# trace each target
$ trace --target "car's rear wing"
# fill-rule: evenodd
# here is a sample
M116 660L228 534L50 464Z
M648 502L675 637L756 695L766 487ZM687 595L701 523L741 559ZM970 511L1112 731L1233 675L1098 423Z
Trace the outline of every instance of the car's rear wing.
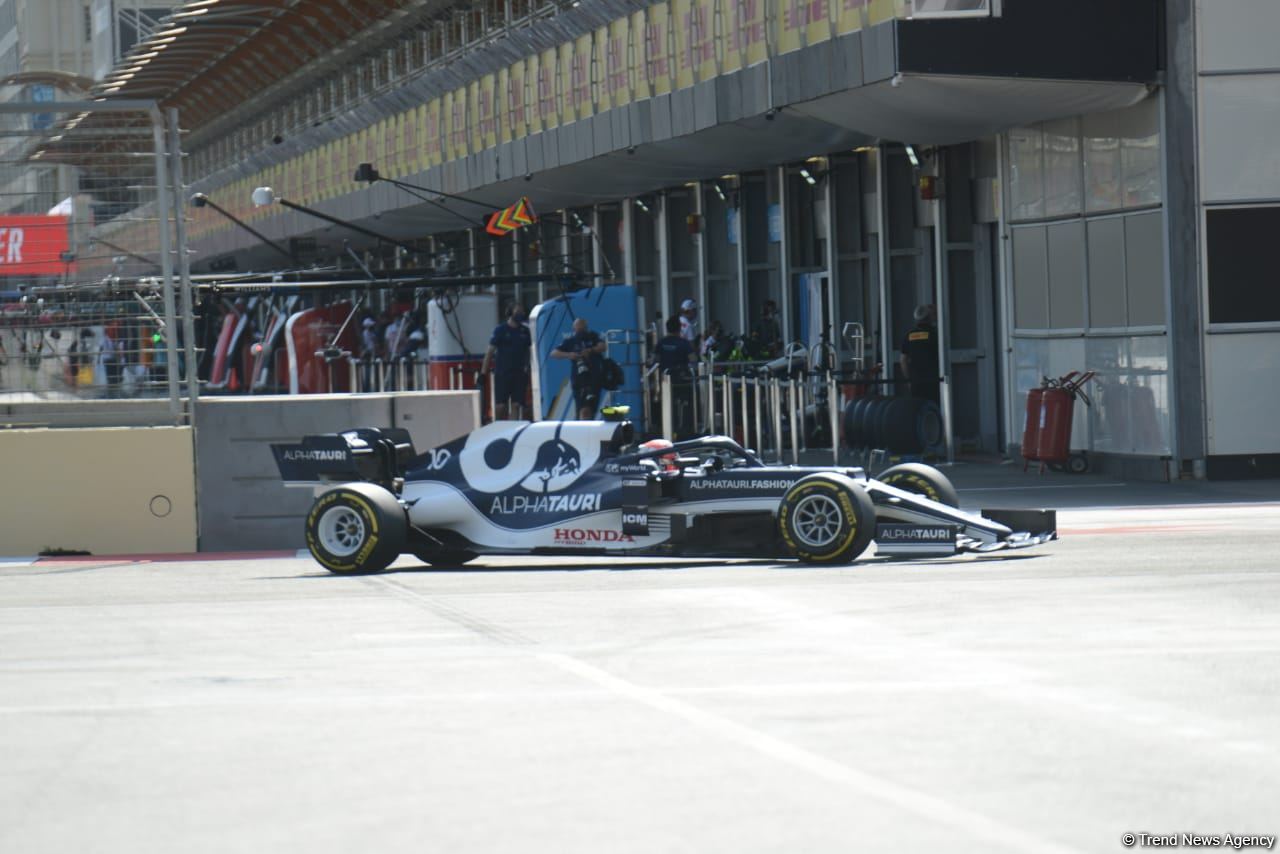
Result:
M363 481L379 483L393 490L406 465L415 455L412 439L406 430L398 428L361 428L345 432L305 436L299 443L272 444L272 451L285 486L313 487L318 484Z

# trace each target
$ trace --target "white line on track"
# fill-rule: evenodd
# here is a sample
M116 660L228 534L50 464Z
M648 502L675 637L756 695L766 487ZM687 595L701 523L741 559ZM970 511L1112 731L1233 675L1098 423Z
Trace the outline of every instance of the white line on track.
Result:
M983 488L979 487L969 487L958 489L962 494L973 492L996 492L1069 489L1105 488L1124 487L1126 483L1088 483L1086 484L1054 484L1007 487L1009 486Z
M1044 839L938 798L848 766L760 731L696 707L656 690L635 684L575 658L559 653L539 653L538 659L591 682L609 691L683 720L707 732L834 783L842 785L931 821L942 823L1000 846L1029 854L1082 854L1078 850Z

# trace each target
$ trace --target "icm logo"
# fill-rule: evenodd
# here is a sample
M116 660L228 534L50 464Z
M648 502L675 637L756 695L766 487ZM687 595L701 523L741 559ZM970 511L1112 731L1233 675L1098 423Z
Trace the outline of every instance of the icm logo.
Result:
M624 525L638 525L643 526L647 525L647 513L638 513L632 512L630 513L623 513L622 518Z
M634 542L634 538L629 535L615 530L555 528L554 539L555 544L582 545L597 543Z

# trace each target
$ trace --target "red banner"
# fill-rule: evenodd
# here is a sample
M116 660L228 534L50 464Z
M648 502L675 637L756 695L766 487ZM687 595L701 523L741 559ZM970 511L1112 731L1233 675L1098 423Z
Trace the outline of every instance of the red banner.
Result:
M0 276L37 275L62 275L68 266L63 254L69 251L69 217L33 215L0 215Z

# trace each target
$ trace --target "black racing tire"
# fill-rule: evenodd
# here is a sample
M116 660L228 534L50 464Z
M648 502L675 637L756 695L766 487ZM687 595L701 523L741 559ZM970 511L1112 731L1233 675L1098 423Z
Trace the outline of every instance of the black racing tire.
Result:
M849 404L845 411L844 422L844 443L847 447L854 448L862 447L861 424L862 412L869 403L870 398L862 397Z
M362 574L376 572L386 568L401 554L406 544L408 525L405 511L394 494L378 485L366 483L351 483L330 490L317 497L306 518L306 540L308 548L315 560L331 572L338 574Z
M959 507L958 494L954 486L942 472L928 465L917 463L905 463L888 468L875 479L880 482L952 507Z
M437 568L452 568L464 565L476 559L478 555L473 552L455 549L432 550L428 549L419 549L412 554L424 563Z
M875 533L875 510L870 498L861 485L849 478L838 474L814 474L801 479L791 486L780 502L778 514L779 535L786 546L799 561L814 564L845 564L853 562L870 545Z

